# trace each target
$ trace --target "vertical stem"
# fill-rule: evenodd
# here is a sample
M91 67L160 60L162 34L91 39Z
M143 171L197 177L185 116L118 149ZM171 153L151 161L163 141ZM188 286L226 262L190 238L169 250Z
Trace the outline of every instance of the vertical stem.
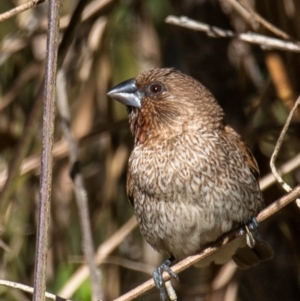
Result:
M43 121L42 154L41 168L40 189L38 215L38 230L36 244L35 269L34 278L34 290L33 301L40 301L45 300L46 276L47 255L48 247L48 232L50 217L50 203L52 179L52 151L53 143L54 121L54 109L55 91L56 75L57 57L59 34L59 18L60 0L49 0L48 15L47 55L46 58L45 75Z
M70 170L70 175L73 182L81 228L82 238L82 247L88 267L90 271L91 286L92 292L92 300L95 301L99 300L103 298L102 281L102 275L100 269L98 269L94 256L95 252L92 234L90 217L88 207L88 201L87 192L85 188L83 178L79 166L79 150L78 145L72 134L70 126L71 122L69 105L67 93L65 76L63 71L61 68L57 73L57 105L58 115L60 115L61 123L61 127L64 135L69 146Z

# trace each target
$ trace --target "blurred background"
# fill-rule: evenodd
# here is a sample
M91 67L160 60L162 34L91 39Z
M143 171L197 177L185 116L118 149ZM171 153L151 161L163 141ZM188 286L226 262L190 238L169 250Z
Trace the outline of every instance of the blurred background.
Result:
M141 71L155 67L174 67L196 78L211 90L225 111L227 120L247 141L259 164L262 178L270 173L269 162L276 142L288 114L300 92L300 55L295 53L265 49L232 39L216 39L201 33L167 24L164 19L170 14L178 16L184 15L201 22L238 32L252 31L273 37L300 41L300 2L296 0L241 0L251 17L248 21L235 7L238 2L231 0L119 0L94 0L87 2L84 14L63 64L72 119L71 128L80 146L80 164L88 195L92 231L95 249L106 241L132 217L133 211L126 197L126 175L127 161L133 145L133 140L128 126L126 109L116 101L107 98L106 91L116 83L135 76ZM41 114L33 114L43 99L36 97L43 80L47 27L47 3L42 3L27 11L0 22L0 278L29 285L33 283L41 143ZM260 225L260 233L274 248L275 255L273 259L249 270L238 270L230 263L222 267L215 266L204 269L191 268L179 275L181 282L174 284L180 300L239 300L243 301L252 300L300 300L300 208L293 202ZM47 290L56 293L67 283L75 271L85 262L82 251L80 223L69 171L68 149L63 138L58 116L56 117L54 140L54 162L51 213L51 223L47 278ZM112 300L150 278L152 270L165 259L145 243L136 226L101 263L103 300ZM295 115L276 163L278 167L299 155L300 149L300 110ZM7 171L12 169L11 162L22 155L16 151L30 122L32 138L26 145L20 172L15 175L11 184L6 186ZM65 0L61 2L61 36L65 31L78 1ZM14 289L0 286L0 300L31 300L31 295ZM88 280L74 289L75 294L69 297L75 300L91 300L90 284ZM277 184L264 188L266 203L270 204L285 193ZM289 37L279 36L260 23L255 13L285 32ZM300 171L298 167L283 177L294 188L300 181ZM0 3L1 14L27 1L19 0L7 0ZM158 292L153 290L137 300L159 300Z

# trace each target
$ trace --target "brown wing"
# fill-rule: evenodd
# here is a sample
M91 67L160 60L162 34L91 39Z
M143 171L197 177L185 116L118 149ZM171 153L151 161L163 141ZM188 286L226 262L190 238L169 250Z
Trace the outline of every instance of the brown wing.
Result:
M248 165L252 173L253 173L257 180L259 179L260 174L259 170L258 165L252 153L247 145L240 135L233 129L229 126L225 126L225 133L231 138L229 139L234 139L236 143L236 145L238 145L243 152L245 161Z
M128 170L127 174L127 178L126 187L128 199L130 203L133 207L134 204L133 191L133 183L131 177L130 171Z

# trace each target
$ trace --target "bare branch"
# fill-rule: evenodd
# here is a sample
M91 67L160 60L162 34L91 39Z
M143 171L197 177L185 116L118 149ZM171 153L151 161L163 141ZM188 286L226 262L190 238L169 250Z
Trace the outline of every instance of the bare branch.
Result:
M180 17L172 16L168 16L165 21L170 24L176 25L182 27L204 32L210 37L221 38L235 38L240 40L246 42L259 45L265 49L276 49L294 52L300 52L300 46L295 43L278 39L273 38L258 34L249 32L250 33L241 33L239 34L229 30L224 30L220 28L213 26L208 25L188 18L184 16Z
M299 96L290 112L285 124L280 135L278 139L273 153L271 157L270 164L271 169L273 174L277 181L283 188L285 191L290 192L292 189L287 183L283 181L282 177L279 174L275 166L275 162L284 139L284 137L287 131L295 111L300 103L300 96ZM300 203L300 198L296 200L298 207Z
M103 290L101 285L102 281L102 276L101 272L97 267L96 263L94 260L94 250L90 219L88 208L87 192L84 186L83 179L79 169L79 152L77 144L71 132L70 125L71 123L69 106L67 97L65 77L62 70L59 70L57 77L57 106L61 121L61 126L69 147L69 151L71 171L71 177L73 181L76 199L80 221L82 237L82 248L89 268L90 274L92 293L92 300L98 300L103 298Z
M52 180L52 152L53 144L54 122L54 111L55 89L56 78L57 58L59 39L59 24L60 2L59 0L50 0L48 13L49 27L47 38L47 53L45 79L44 101L43 126L41 174L40 183L39 205L38 214L38 230L36 242L35 268L34 277L34 288L33 301L40 301L45 300L46 276L48 245L48 233L50 218L50 207Z
M279 167L278 172L280 175L284 175L292 171L300 166L300 152L299 154ZM265 190L266 189L276 182L276 179L275 179L273 174L271 173L270 173L265 176L259 181L261 190Z
M22 284L15 282L0 279L0 285L14 288L28 293L33 294L34 288L23 284ZM45 292L45 297L48 299L56 301L72 301L68 299L65 299L54 294L47 292Z
M287 40L291 40L291 37L286 33L269 22L251 8L249 4L245 1L243 0L239 2L240 1L234 0L227 0L238 13L251 25L253 24L253 20L257 21L257 22L263 26L271 32L275 34L281 38Z
M46 1L44 0L31 0L26 3L18 6L11 10L4 13L0 14L0 22L1 22L10 18L18 14L35 6L44 2Z

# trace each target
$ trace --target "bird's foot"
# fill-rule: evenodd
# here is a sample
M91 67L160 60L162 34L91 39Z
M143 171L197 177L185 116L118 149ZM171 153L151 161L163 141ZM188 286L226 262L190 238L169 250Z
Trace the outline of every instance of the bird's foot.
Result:
M170 276L178 281L179 280L178 276L170 267L174 260L173 256L171 258L167 260L156 269L154 270L153 275L153 279L156 286L159 290L160 294L160 299L163 301L167 300L167 294L171 300L177 300L177 297L175 292L170 282L169 281L167 286L163 278L163 272L167 272Z
M258 227L259 225L255 217L254 217L240 229L240 234L242 235L246 234L246 239L247 245L251 248L253 248L255 245L256 241L262 241L262 239L258 231Z

